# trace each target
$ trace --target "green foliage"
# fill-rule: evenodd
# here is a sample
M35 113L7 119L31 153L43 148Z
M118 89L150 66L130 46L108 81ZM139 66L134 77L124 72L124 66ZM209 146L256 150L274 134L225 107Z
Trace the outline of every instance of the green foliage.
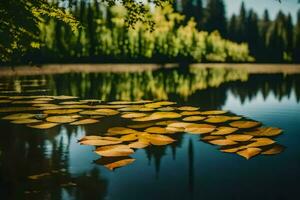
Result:
M70 25L74 29L78 26L78 22L74 18L74 17L64 10L48 4L47 1L41 0L11 0L7 1L0 1L0 52L1 50L0 59L1 61L5 62L16 59L22 55L25 52L32 48L40 48L39 37L39 31L38 24L43 22L43 16L49 16L66 23Z
M104 4L97 4L81 3L74 6L74 14L81 22L85 28L80 30L74 34L69 34L69 27L53 20L41 25L42 35L45 45L42 49L42 54L37 57L42 58L55 59L59 62L61 58L86 58L100 62L112 60L116 62L120 61L124 62L133 61L166 61L170 62L193 61L198 62L202 61L221 62L229 61L238 62L252 61L253 60L249 55L248 46L245 44L237 44L223 39L218 32L209 33L197 30L196 24L193 19L189 20L186 25L184 22L184 16L178 13L174 12L170 5L155 9L153 16L149 19L155 23L155 28L152 32L148 31L148 25L144 23L139 23L135 24L134 28L127 28L126 18L127 12L125 8L121 6L115 6L111 8L107 8Z

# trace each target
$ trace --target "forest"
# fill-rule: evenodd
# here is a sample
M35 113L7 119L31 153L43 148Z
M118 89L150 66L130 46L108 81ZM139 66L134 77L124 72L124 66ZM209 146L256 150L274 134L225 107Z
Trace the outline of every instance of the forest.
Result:
M76 30L67 23L49 16L43 16L43 20L38 23L37 41L30 44L33 48L27 49L23 52L12 53L11 59L1 59L2 63L74 63L78 62L93 63L129 63L133 62L140 63L173 63L178 62L182 63L203 62L262 62L267 63L300 62L300 46L300 10L298 11L297 20L293 22L291 15L279 11L275 19L271 20L267 9L261 18L254 10L247 10L245 4L241 4L239 14L226 18L226 7L223 0L209 0L205 3L201 0L174 0L172 4L164 4L160 7L147 6L152 13L148 17L153 26L149 28L149 23L139 22L129 27L125 17L129 14L124 6L118 5L113 6L101 1L95 0L78 1L70 0L63 1L54 0L48 2L52 5L61 7L71 13L80 25Z

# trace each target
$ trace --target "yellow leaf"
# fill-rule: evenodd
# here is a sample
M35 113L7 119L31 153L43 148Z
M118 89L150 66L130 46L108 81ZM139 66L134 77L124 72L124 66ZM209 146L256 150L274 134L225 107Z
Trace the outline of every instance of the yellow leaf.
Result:
M151 127L146 129L145 128L145 132L159 134L172 134L175 132L165 129L167 128L157 127Z
M70 125L80 125L91 124L99 122L98 120L94 119L84 119L74 122L70 123Z
M248 149L242 150L237 152L238 155L242 156L248 160L249 159L259 154L262 150L259 148L246 148Z
M236 122L232 122L231 121L230 126L238 128L244 128L242 129L252 128L260 125L261 124L260 122L250 121L234 121Z
M207 117L199 116L191 116L183 118L183 121L198 121L203 120Z
M52 110L45 110L44 113L49 114L68 114L77 113L83 110L81 109L54 109Z
M39 129L48 129L54 127L58 125L57 123L49 123L45 122L40 124L34 125L26 125L29 127Z
M204 134L209 133L215 130L216 127L212 125L206 124L194 124L186 126L185 131L186 132L193 134Z
M282 131L280 128L270 127L260 127L255 130L250 132L246 132L246 134L254 136L262 137L263 136L271 137L279 135L283 132Z
M70 123L76 121L76 119L71 116L65 115L61 116L54 116L48 117L47 116L46 121L56 123Z
M126 156L130 155L134 153L134 149L133 151L128 145L110 145L112 146L107 146L99 147L94 151L98 154L105 157L111 157Z
M250 135L240 134L233 134L235 135L230 135L226 136L226 139L233 140L231 141L243 142L248 141L254 137Z
M239 129L231 127L221 126L222 127L218 127L217 130L217 131L212 132L211 135L227 135L237 131Z
M270 145L275 143L275 141L271 139L267 138L257 138L249 140L253 142L247 145L249 147L258 147Z
M213 140L208 142L215 145L223 146L232 145L238 144L236 142L231 140L225 139L217 139L219 140Z

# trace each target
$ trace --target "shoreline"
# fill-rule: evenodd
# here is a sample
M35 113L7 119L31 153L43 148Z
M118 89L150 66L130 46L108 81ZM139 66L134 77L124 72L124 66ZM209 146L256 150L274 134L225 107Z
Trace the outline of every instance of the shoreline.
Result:
M110 72L114 73L133 72L140 72L152 70L157 70L163 68L176 68L180 66L180 64L174 63L175 64L170 63L168 64L46 64L39 67L35 66L30 66L6 67L0 67L0 77L13 76L41 75L57 74L72 73L97 73ZM272 74L276 73L291 74L296 74L300 73L300 64L251 64L223 63L200 63L196 64L190 64L189 66L193 68L223 68L240 70L244 70L250 74Z

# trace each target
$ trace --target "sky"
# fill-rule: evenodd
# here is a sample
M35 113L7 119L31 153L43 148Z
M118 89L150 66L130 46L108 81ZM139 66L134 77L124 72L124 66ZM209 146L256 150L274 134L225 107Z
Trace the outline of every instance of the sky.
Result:
M226 6L227 16L231 16L233 13L238 14L239 12L241 3L244 1L247 9L252 8L260 15L258 16L262 16L264 9L268 9L271 19L275 18L275 17L279 10L281 10L285 13L291 13L293 18L294 23L295 23L297 14L297 12L300 8L300 3L298 3L298 0L281 0L281 3L275 0L224 0Z

